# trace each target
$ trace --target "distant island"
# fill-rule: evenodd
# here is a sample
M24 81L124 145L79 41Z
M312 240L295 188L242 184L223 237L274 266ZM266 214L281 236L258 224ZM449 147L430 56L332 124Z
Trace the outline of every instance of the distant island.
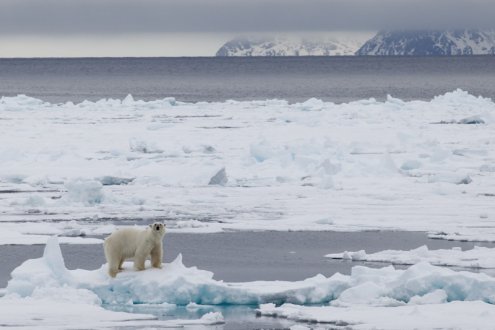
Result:
M381 31L371 38L365 39L356 37L346 38L322 38L315 40L307 38L291 38L278 37L250 38L244 37L231 40L227 42L217 51L216 56L346 56L353 55L364 56L368 55L375 56L448 56L471 55L495 55L495 31L467 30L437 31L426 31Z
M367 40L367 36L363 37L347 37L337 38L333 36L326 38L318 37L320 38L295 37L291 38L287 37L261 37L253 38L243 37L234 39L227 42L217 51L216 56L337 56L354 55L357 49Z

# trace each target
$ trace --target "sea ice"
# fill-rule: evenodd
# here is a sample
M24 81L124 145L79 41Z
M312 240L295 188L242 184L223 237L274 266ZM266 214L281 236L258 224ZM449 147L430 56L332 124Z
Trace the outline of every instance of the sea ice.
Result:
M82 288L81 282L82 278L92 274L93 272L81 270L71 271L66 269L57 239L53 237L48 240L43 256L38 259L29 260L11 273L13 277L0 300L0 317L3 326L20 327L43 327L57 329L86 329L133 326L180 327L187 325L212 325L224 323L223 314L216 312L205 313L199 320L177 320L159 321L150 315L113 312L102 308L103 300L93 291L87 288ZM98 287L103 274L93 274L89 281L93 280Z
M466 268L495 268L495 248L477 247L473 249L464 251L459 248L433 250L429 250L427 246L422 246L416 249L407 251L395 250L387 250L374 253L368 255L364 250L353 252L346 251L342 253L329 254L325 256L334 259L341 259L355 261L359 261L382 262L401 265L412 265L421 262L427 262L434 265L445 266L450 266Z
M362 305L357 305L347 308L329 306L321 307L315 307L287 304L277 307L273 304L261 305L258 311L258 315L286 318L290 320L303 322L299 324L310 324L306 329L312 329L316 323L323 323L322 328L327 324L333 329L376 329L391 330L402 329L406 330L461 329L492 329L495 318L495 306L479 301L456 301L447 303L418 305L414 304L394 307L381 307Z
M136 100L129 96L122 100L105 99L95 102L53 104L25 96L0 98L0 127L3 137L0 153L2 167L0 174L0 231L13 222L45 223L78 221L82 226L107 223L118 224L119 220L166 218L171 220L167 227L176 231L191 231L189 226L174 226L188 220L203 222L204 227L195 226L195 232L210 232L226 230L406 230L448 233L441 238L455 239L469 236L469 240L495 240L495 228L489 222L495 215L493 187L495 183L495 139L493 133L495 102L457 89L428 101L404 101L389 96L384 102L371 99L339 104L312 99L306 102L290 104L283 100L182 103L170 98L153 101ZM485 122L479 125L433 125L440 121L475 122L478 117ZM29 241L28 233L9 225L10 232L17 232L18 244ZM1 234L0 244L11 244L12 240ZM319 222L324 218L332 218L331 222Z

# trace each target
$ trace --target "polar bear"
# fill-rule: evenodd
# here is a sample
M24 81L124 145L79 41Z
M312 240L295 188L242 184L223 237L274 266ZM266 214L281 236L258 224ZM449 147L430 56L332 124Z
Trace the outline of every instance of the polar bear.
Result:
M146 229L126 228L117 230L105 239L104 246L104 250L108 266L108 272L111 277L115 277L118 272L123 270L122 265L125 260L130 258L134 258L134 268L137 270L145 270L145 261L150 255L152 267L158 268L162 268L162 259L163 251L162 240L165 234L165 225L161 223L154 223L149 225Z

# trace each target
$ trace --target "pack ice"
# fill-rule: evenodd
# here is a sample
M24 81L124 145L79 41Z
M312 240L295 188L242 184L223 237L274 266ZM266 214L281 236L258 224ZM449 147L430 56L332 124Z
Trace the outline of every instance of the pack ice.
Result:
M384 102L371 99L339 104L313 99L294 105L282 100L181 103L171 98L153 101L134 100L130 95L123 100L104 99L94 102L53 104L25 96L0 98L0 130L2 134L0 184L0 225L16 235L15 244L43 243L47 235L58 234L67 242L75 242L85 235L92 235L103 222L157 218L167 220L170 231L207 232L227 230L344 230L384 229L429 231L438 238L470 240L495 240L495 230L491 223L494 216L495 156L494 112L495 104L492 100L457 90L427 101L404 101L389 96ZM7 235L0 235L0 244L12 244ZM44 231L35 223L46 224ZM14 223L29 221L25 226Z
M69 306L80 304L100 309L107 304L168 304L185 305L192 303L206 305L261 305L259 312L264 315L279 315L296 320L335 322L341 317L348 323L359 323L363 316L375 312L388 313L397 318L405 310L412 315L418 311L427 315L441 311L464 309L462 313L442 317L450 320L462 317L474 318L483 314L485 320L495 318L495 279L487 275L468 272L459 272L422 262L401 271L392 266L376 269L360 266L354 267L350 276L338 274L328 277L320 275L301 281L264 281L232 283L215 280L212 272L184 266L180 257L170 264L164 264L163 269L150 269L140 272L133 271L130 263L125 264L125 270L114 279L107 277L105 266L95 271L80 270L67 270L57 241L54 237L48 241L43 257L26 261L14 271L6 289L6 296L0 299L0 305L5 306L2 312L9 321L9 310L19 310L26 304L41 300L46 304L63 300ZM307 304L322 304L328 307L311 307L316 309L308 309ZM368 311L363 314L352 314L356 309ZM9 299L15 299L16 304L8 304ZM372 324L373 319L364 320Z

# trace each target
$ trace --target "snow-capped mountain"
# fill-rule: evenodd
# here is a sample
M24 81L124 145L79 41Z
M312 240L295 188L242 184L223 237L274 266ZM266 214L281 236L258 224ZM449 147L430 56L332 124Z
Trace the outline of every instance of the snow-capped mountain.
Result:
M384 31L380 32L374 37L365 43L356 53L356 55L416 55L420 56L433 55L441 56L456 55L480 55L495 54L495 30L488 31L470 30L457 30L455 31Z
M328 56L353 55L359 48L370 36L364 34L357 36L329 36L317 38L303 38L272 37L250 38L244 37L236 38L227 42L217 51L216 56Z

